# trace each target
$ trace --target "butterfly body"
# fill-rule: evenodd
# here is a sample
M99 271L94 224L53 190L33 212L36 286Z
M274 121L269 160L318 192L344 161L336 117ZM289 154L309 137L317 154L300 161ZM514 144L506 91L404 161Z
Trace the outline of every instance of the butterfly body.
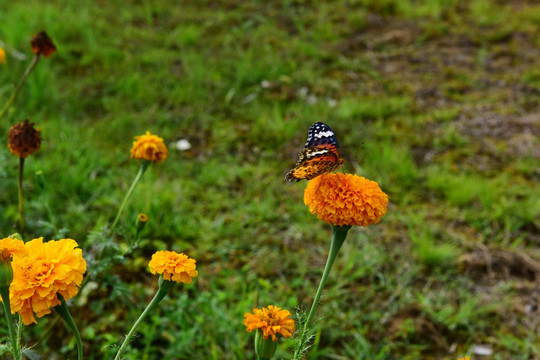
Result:
M299 158L294 168L288 172L284 179L287 181L299 181L303 179L309 180L321 175L334 171L341 167L346 160L339 158L339 146L334 132L325 124L321 122L317 122L310 127L308 134L308 138L304 148L298 156Z

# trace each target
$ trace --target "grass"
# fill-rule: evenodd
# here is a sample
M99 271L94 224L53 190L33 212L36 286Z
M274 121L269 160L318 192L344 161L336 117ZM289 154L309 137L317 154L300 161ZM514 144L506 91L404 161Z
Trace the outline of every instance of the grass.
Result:
M531 3L507 4L485 0L471 2L335 1L320 3L300 1L269 2L203 1L178 4L170 1L46 2L7 2L0 14L0 38L8 53L8 63L0 66L0 103L6 100L30 60L29 37L44 28L57 44L58 52L48 59L42 59L0 127L4 140L11 125L28 117L42 130L43 148L26 161L25 182L27 227L24 239L74 237L91 260L102 242L101 230L110 223L138 167L127 155L133 138L147 130L163 136L171 152L169 159L148 169L120 223L119 247L132 235L136 215L143 211L151 217L137 251L99 279L96 263L87 270L91 285L71 305L71 311L82 332L87 359L111 358L125 333L156 289L156 279L147 272L148 259L155 250L172 249L185 252L198 261L199 279L167 296L158 312L143 325L125 355L136 359L253 359L252 337L242 326L243 312L272 303L292 310L310 306L328 250L331 229L311 215L303 204L303 184L284 184L283 177L296 160L310 125L317 120L329 124L337 134L347 170L377 181L390 198L389 211L378 226L353 229L339 255L323 297L314 347L308 359L453 359L472 354L474 346L482 343L494 351L493 359L538 359L536 309L522 311L535 297L534 279L516 270L516 264L467 262L500 250L528 254L536 262L540 261L537 245L540 226L538 131L539 84L536 30L540 7ZM73 344L62 323L50 315L24 330L26 339L42 356L73 357ZM0 228L5 236L12 234L17 212L16 160L3 145L0 149ZM188 139L193 148L182 152L173 148L178 139ZM288 342L278 355L286 356Z

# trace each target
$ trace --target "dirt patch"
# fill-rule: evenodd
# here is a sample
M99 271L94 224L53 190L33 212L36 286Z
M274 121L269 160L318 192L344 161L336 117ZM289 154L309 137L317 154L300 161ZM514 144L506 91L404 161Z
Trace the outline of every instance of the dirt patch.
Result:
M519 250L511 251L499 249L492 249L485 247L479 247L473 251L462 255L459 259L459 265L461 270L478 282L485 282L485 280L508 280L514 278L523 279L536 282L540 280L540 262L531 256L524 252Z

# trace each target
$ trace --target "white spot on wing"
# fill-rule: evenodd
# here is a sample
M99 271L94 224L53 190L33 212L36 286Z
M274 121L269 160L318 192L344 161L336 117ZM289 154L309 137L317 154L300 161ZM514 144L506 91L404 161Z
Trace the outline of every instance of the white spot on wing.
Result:
M315 134L315 137L319 138L326 137L331 137L335 134L331 131L323 131L325 132L320 132Z
M311 152L308 154L307 155L308 158L313 157L324 154L329 153L330 151L326 149L321 149L323 150L319 150Z

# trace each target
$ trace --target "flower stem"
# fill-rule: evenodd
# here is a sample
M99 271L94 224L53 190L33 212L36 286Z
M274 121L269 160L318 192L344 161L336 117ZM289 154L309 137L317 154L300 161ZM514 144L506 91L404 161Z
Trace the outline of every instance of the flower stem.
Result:
M125 196L119 209L115 219L111 227L110 231L112 235L112 233L120 217L124 210L125 206L133 191L135 187L139 181L146 170L150 162L146 161L141 161L140 165L139 170L135 178L127 192Z
M20 91L25 82L30 74L37 64L39 60L40 56L39 54L35 54L33 58L31 63L23 75L19 83L11 96L5 104L1 111L0 112L0 118L4 115Z
M121 354L125 349L131 338L144 319L149 313L153 311L160 301L166 296L169 291L176 284L173 281L163 280L161 276L159 279L159 288L153 299L151 301L132 327L128 334L125 338L114 359L114 360L118 360L121 358Z
M315 312L315 310L320 300L324 286L337 255L346 238L347 233L351 226L339 226L333 225L333 235L330 250L325 268L322 276L313 302L307 318L301 331L300 341L295 351L293 359L297 359L301 354L303 348L306 335L310 324Z
M8 326L9 335L11 342L11 351L14 359L19 360L21 357L17 340L17 336L14 329L13 318L11 314L10 302L9 295L9 286L0 286L0 295L3 301L4 312Z
M61 303L55 307L56 312L60 315L65 322L72 331L74 335L77 344L78 360L83 360L83 350L81 337L78 329L70 313L66 303L62 295L58 294L57 296Z
M19 231L22 231L24 227L23 204L23 187L22 189L23 184L24 158L20 157L19 160L18 184L18 201L19 223Z

